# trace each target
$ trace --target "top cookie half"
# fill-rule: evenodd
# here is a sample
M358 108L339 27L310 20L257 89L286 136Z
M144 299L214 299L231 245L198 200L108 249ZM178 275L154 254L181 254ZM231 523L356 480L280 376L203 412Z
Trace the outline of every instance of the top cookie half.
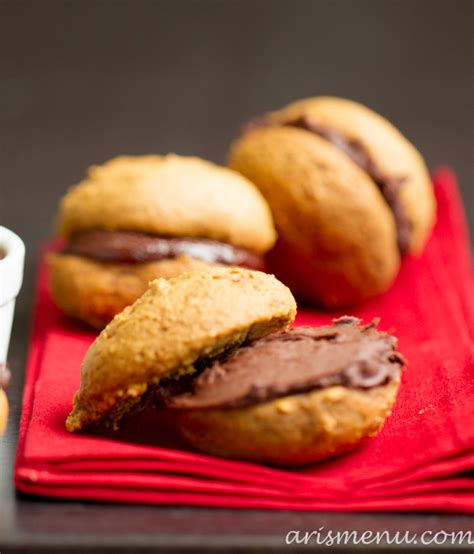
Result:
M273 246L276 236L269 208L260 193L249 180L235 172L195 157L184 157L171 154L165 156L118 157L100 166L94 166L89 169L87 178L71 189L61 202L57 223L58 232L64 239L89 230L130 231L176 237L197 237L220 241L258 253L263 253Z
M140 403L148 389L159 384L165 379L175 379L195 373L198 365L217 357L241 344L268 334L276 329L284 328L293 321L296 313L296 305L290 290L272 276L264 273L237 268L213 268L206 271L188 272L170 280L160 279L153 281L145 294L115 318L102 332L89 349L82 365L80 389L75 397L73 410L67 421L68 431L77 431L103 420L116 424L131 407Z
M351 161L365 172L380 191L392 213L397 231L398 245L401 253L419 253L423 248L433 226L435 217L435 202L430 177L422 157L415 147L386 119L363 105L349 100L332 97L315 97L294 102L280 110L267 114L251 123L248 127L249 131L257 130L261 127L293 127L298 128L307 135L309 141L315 135L346 155ZM246 134L235 144L231 153L231 166L240 171L241 159L241 152L250 133Z

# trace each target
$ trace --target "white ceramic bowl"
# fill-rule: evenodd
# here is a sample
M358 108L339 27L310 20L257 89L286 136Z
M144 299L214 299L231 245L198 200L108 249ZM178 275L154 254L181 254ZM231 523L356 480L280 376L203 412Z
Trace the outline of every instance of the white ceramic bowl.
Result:
M25 250L24 243L16 234L4 227L0 225L0 364L6 363L16 298L22 285Z

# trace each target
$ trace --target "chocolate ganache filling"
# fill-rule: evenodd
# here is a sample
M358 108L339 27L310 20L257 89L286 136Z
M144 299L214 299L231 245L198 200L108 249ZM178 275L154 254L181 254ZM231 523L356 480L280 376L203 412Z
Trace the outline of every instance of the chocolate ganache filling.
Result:
M318 123L303 115L295 120L280 122L281 125L301 128L317 135L329 142L348 156L362 169L367 173L376 184L393 214L397 231L397 242L400 253L405 255L409 250L412 227L400 200L399 191L405 179L401 177L389 177L381 170L370 156L367 150L361 142L355 139L350 139L336 129ZM271 117L263 116L252 121L244 127L244 133L260 127L271 125Z
M216 361L204 369L188 383L188 390L167 390L162 396L169 407L180 409L229 408L252 405L288 395L302 393L337 385L355 389L369 389L386 384L400 375L404 360L396 348L397 341L394 337L376 330L376 322L366 326L360 326L357 318L344 317L334 321L334 325L317 328L301 327L282 332L277 332L239 348L225 359Z
M238 248L226 243L202 238L174 237L164 237L135 232L92 230L75 235L66 245L63 251L64 254L70 254L92 258L102 262L143 263L175 258L184 255L210 263L229 265L242 266L253 269L264 269L263 257L243 248Z

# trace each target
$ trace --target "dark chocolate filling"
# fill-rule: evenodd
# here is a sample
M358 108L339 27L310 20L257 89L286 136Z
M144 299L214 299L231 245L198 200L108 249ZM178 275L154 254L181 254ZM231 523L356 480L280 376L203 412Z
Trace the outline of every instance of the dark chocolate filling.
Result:
M306 116L302 116L294 120L282 122L278 124L304 129L317 135L329 142L348 156L362 169L367 173L376 184L393 214L397 231L397 242L400 253L405 255L409 250L412 227L401 203L399 195L399 190L405 180L403 177L390 177L384 174L370 156L363 144L355 139L349 139L342 133L336 129L317 123ZM267 115L252 121L244 127L244 132L249 132L256 128L271 125L271 120Z
M202 238L174 237L163 237L134 232L93 230L81 233L71 238L63 250L63 254L70 254L92 258L102 262L137 263L143 263L175 258L184 255L207 262L228 265L242 266L253 269L263 269L264 265L262 257L245 249L235 247L229 244Z
M271 334L248 345L239 348L224 359L216 361L201 371L198 376L180 384L162 387L161 397L170 408L181 409L229 408L252 405L288 395L302 393L337 385L355 389L369 389L387 384L399 375L404 362L403 358L396 348L397 341L394 337L377 331L375 322L366 326L359 326L359 319L345 317L335 321L333 325L318 328L302 327Z

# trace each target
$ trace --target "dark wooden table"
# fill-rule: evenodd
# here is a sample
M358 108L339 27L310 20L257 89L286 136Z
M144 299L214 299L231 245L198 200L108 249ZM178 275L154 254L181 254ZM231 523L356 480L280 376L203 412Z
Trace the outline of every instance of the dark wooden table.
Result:
M284 537L290 529L424 531L473 529L471 517L421 514L343 514L191 509L49 501L16 495L12 482L12 467L15 451L39 245L51 234L57 200L69 185L80 180L87 166L121 153L133 154L174 151L222 161L229 143L243 120L299 97L322 93L345 96L364 102L392 119L423 152L430 167L449 163L458 173L472 231L474 223L472 56L472 1L414 0L410 2L368 0L300 1L112 1L16 1L0 1L0 222L23 236L27 249L24 286L18 302L10 353L13 381L10 389L11 415L6 436L0 440L0 552L35 551L101 552L194 551L285 551Z

